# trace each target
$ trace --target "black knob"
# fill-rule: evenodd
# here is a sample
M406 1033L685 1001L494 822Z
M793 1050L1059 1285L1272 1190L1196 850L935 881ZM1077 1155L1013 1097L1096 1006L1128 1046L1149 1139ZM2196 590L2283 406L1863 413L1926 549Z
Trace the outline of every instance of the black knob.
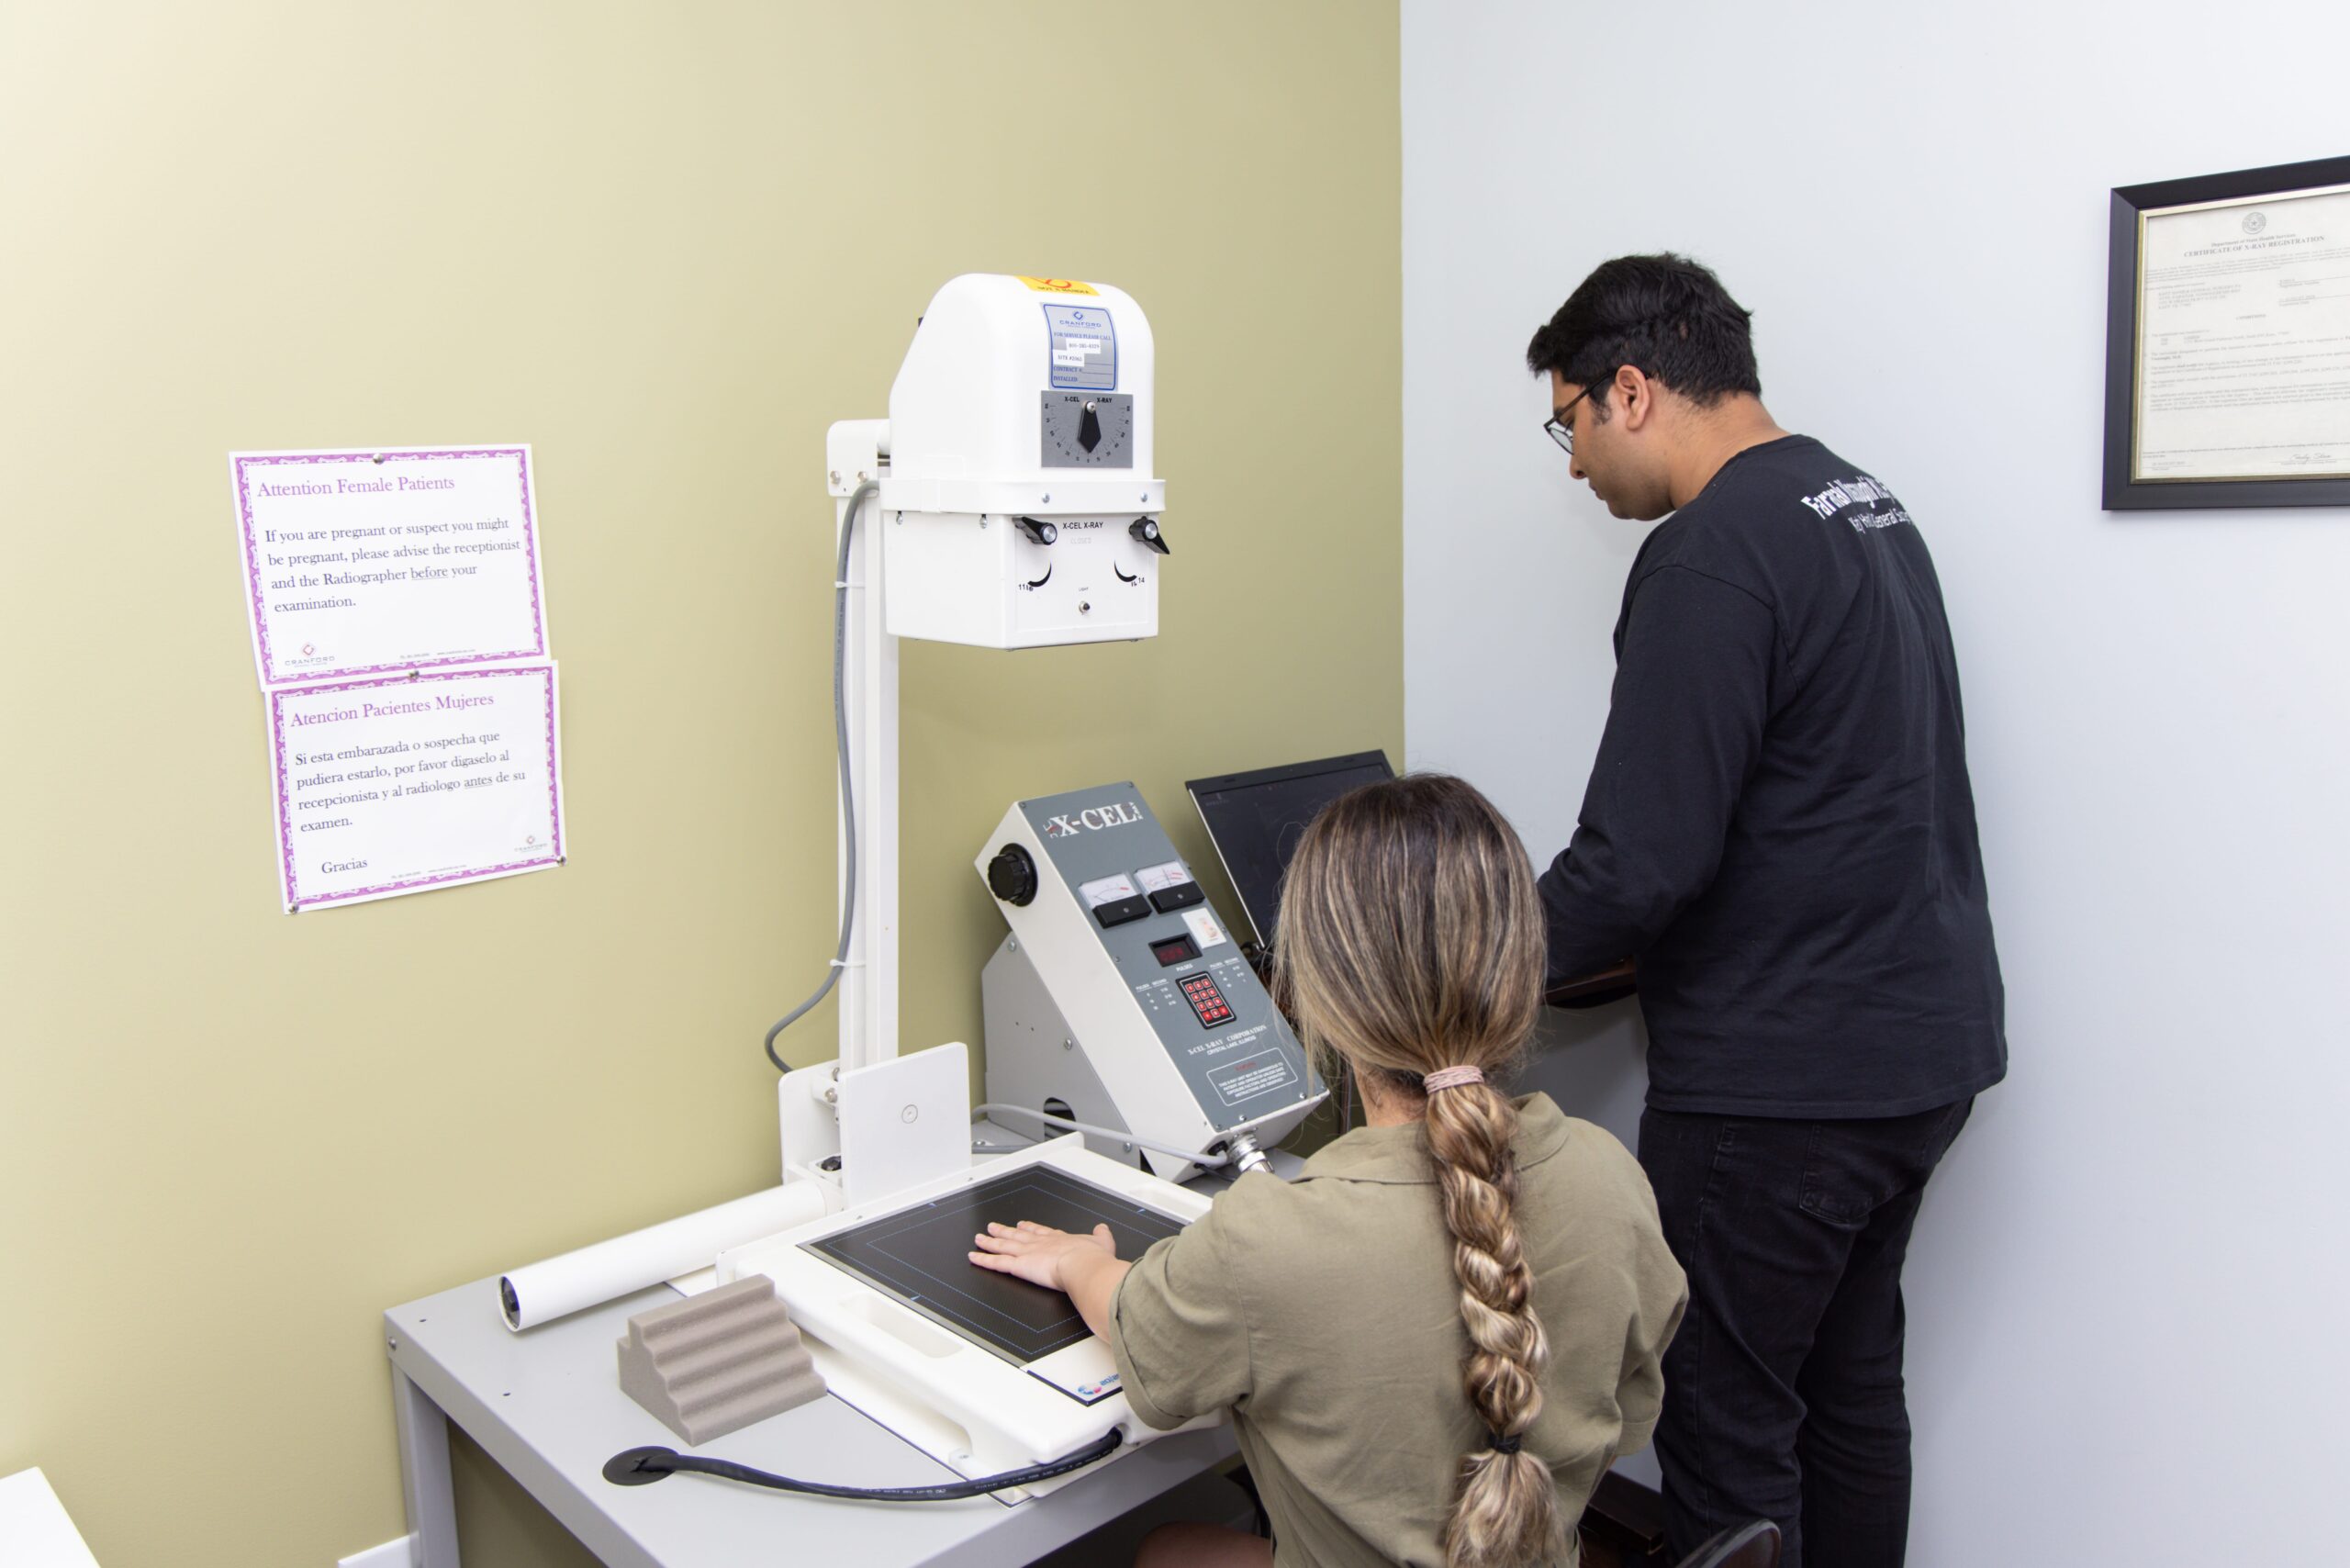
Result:
M1077 440L1081 448L1090 454L1096 450L1102 439L1102 426L1093 402L1089 401L1084 404L1077 433Z
M1050 546L1058 539L1058 527L1049 521L1027 516L1020 516L1013 521L1021 532L1040 546Z
M1159 554L1166 555L1171 553L1155 519L1142 518L1130 524L1129 534L1136 541Z
M997 898L1014 906L1025 906L1033 901L1038 887L1035 867L1027 850L1020 845L1013 844L1002 847L990 862L987 874L989 886Z

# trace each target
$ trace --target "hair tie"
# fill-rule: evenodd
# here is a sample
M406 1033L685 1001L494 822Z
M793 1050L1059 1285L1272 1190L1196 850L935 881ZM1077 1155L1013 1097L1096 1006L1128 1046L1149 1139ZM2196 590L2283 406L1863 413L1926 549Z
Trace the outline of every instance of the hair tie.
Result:
M1505 1454L1515 1454L1519 1451L1522 1445L1522 1435L1505 1436L1488 1430L1488 1449Z
M1430 1092L1484 1081L1484 1075L1481 1068L1472 1065L1461 1065L1444 1068L1427 1074L1423 1080L1424 1092Z

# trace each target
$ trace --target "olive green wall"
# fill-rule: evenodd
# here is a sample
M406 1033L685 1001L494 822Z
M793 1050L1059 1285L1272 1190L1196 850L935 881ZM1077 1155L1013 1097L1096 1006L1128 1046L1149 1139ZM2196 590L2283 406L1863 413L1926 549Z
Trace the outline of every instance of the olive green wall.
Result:
M968 861L1011 799L1132 777L1198 858L1182 778L1370 745L1401 758L1398 24L1393 4L1035 5L45 5L0 0L0 1473L43 1464L107 1568L327 1564L402 1529L378 1313L386 1306L775 1181L774 1089L758 1035L821 974L834 919L825 424L879 414L917 312L959 271L1043 272L1116 282L1149 311L1159 348L1158 439L1174 554L1154 643L1015 655L909 644L903 681L905 1043L977 1037L977 969L1002 928ZM555 872L289 919L274 901L268 785L223 455L230 449L520 441L534 442L554 647L562 663L570 865ZM460 1457L473 1560L507 1565L585 1560L509 1484ZM832 1055L830 1006L789 1037L797 1062Z

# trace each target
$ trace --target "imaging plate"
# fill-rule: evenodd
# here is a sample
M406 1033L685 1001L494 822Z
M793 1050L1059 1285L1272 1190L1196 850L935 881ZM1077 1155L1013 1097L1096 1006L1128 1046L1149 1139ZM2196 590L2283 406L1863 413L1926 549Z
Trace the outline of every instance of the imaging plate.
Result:
M1079 1234L1106 1223L1115 1238L1117 1256L1131 1260L1155 1241L1179 1233L1183 1223L1057 1170L1037 1164L802 1245L802 1250L815 1254L1016 1366L1024 1367L1091 1337L1066 1294L971 1264L972 1238L990 1223L1013 1224L1024 1219Z

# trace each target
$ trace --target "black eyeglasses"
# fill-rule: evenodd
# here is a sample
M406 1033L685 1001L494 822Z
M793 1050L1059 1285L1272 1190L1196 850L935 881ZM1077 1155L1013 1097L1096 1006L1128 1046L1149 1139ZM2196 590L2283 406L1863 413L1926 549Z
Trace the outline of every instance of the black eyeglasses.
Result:
M1573 431L1566 418L1573 409L1576 404L1591 395L1594 387L1587 385L1584 389L1544 421L1542 428L1567 454L1572 459L1573 453Z

